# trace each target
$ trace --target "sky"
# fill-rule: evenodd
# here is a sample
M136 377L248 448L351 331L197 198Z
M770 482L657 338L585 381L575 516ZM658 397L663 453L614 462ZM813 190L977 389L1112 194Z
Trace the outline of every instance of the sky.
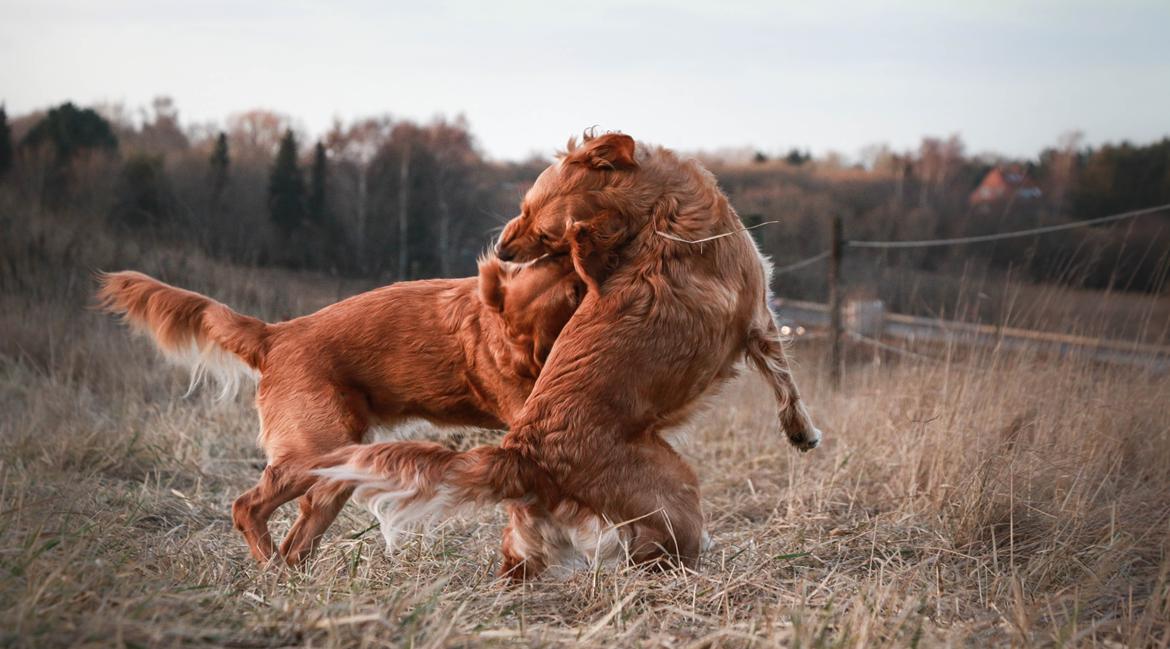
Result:
M485 153L499 160L551 154L571 135L593 125L687 151L747 147L775 153L796 147L855 156L865 146L883 142L898 150L915 148L923 135L961 134L969 151L1031 157L1070 130L1081 130L1089 144L1126 139L1145 143L1170 134L1170 2L1028 2L917 0L886 2L614 2L603 0L584 2L366 2L101 0L0 0L0 98L11 116L71 100L77 103L120 102L135 108L162 94L174 98L184 122L218 121L245 108L267 108L291 115L311 136L324 132L334 120L384 114L420 120L464 114Z

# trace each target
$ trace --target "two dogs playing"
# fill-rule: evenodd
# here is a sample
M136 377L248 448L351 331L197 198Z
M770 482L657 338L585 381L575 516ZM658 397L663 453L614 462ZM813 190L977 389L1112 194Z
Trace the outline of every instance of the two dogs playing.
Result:
M533 578L548 568L610 559L695 565L705 536L696 474L667 442L746 360L764 375L779 403L779 424L794 445L808 451L821 439L798 396L768 305L768 267L710 174L697 163L617 133L585 138L540 175L500 239L495 258L482 261L478 278L400 283L345 300L310 316L272 325L236 314L214 301L129 272L105 276L100 295L107 307L149 332L165 352L195 351L197 361L235 360L259 374L260 441L270 460L258 484L234 502L233 519L258 561L270 561L276 554L266 522L279 505L299 497L300 515L279 549L291 565L304 559L351 495L374 510L389 544L398 530L448 516L460 506L505 503L508 513L500 574L511 579ZM395 424L407 417L423 417L436 423L508 427L501 443L458 452L431 442L407 441L362 445L371 426Z

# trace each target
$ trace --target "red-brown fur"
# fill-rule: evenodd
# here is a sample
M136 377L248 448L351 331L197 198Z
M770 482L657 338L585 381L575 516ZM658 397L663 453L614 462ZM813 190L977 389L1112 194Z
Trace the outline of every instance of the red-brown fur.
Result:
M311 488L318 478L305 469L332 450L361 441L373 425L391 426L409 417L420 417L435 423L497 428L509 425L521 408L556 337L581 299L582 287L567 258L561 256L519 267L490 258L480 262L480 277L398 283L349 298L307 316L272 324L239 314L210 298L165 284L135 271L102 275L98 296L106 310L125 314L127 321L150 334L161 350L171 355L227 350L260 375L256 401L261 421L260 442L270 460L258 484L233 503L233 519L256 559L266 563L275 553L266 521L280 505L300 496L301 514L279 550L288 563L301 562L349 498L346 491Z
M336 489L358 486L386 527L421 522L454 506L471 502L508 502L510 522L504 537L501 573L515 579L535 576L556 561L567 543L584 553L588 535L606 525L623 523L617 533L629 558L637 562L669 559L693 566L703 538L698 482L692 468L663 440L662 432L687 420L702 397L733 375L735 364L746 356L766 373L781 406L781 424L794 444L807 451L820 437L800 403L767 303L767 271L761 257L712 177L697 162L680 159L668 150L637 145L629 136L612 134L588 138L542 174L525 198L521 214L506 226L497 251L501 258L531 259L547 253L568 251L590 290L558 339L531 394L500 446L448 454L423 443L393 443L343 449L321 460ZM691 241L731 233L698 246L673 240L662 233Z

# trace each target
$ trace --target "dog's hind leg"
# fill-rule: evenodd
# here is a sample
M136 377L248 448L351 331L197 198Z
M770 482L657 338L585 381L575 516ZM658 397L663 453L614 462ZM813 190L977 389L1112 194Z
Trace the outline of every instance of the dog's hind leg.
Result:
M270 377L262 377L258 400L263 432L261 440L271 460L259 484L239 498L233 506L233 519L237 528L243 533L254 556L261 562L268 562L276 553L266 522L277 508L309 491L319 479L310 469L318 458L346 445L359 441L367 425L362 395L331 389L314 383L292 382L282 374L283 383L277 383ZM317 497L302 501L300 517L280 550L283 557L290 548L297 548L297 562L310 551L316 540L334 519L348 496L335 495L327 500Z
M306 480L308 485L300 498L298 517L280 545L280 553L290 567L299 565L313 552L322 536L339 514L353 490L343 485L323 483L312 470L319 458L350 444L359 443L368 427L369 417L364 394L354 391L337 390L323 394L318 392L311 416L302 417L296 422L297 434L288 438L288 449L298 457L298 479Z
M338 515L353 492L353 488L339 483L318 481L299 500L300 511L298 517L281 545L280 552L289 566L300 565L315 549L319 541Z
M805 451L818 447L823 435L812 423L792 376L790 367L783 348L782 338L773 318L768 314L762 326L752 326L747 343L747 356L762 375L774 394L779 408L780 423L790 442L800 450Z
M273 512L282 505L304 493L315 480L315 476L294 470L278 462L273 462L266 467L258 483L234 501L232 508L232 516L234 525L244 536L252 555L259 563L266 564L275 557L275 551L267 523Z

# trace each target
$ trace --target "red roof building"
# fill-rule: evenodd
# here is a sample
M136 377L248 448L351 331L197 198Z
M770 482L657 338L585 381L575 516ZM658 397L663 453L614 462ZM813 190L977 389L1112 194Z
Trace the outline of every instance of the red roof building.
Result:
M997 167L989 171L978 186L969 196L969 203L974 206L984 205L1016 199L1030 200L1039 198L1042 194L1041 190L1037 184L1030 179L1025 171L1019 165L1013 165L1009 167Z

